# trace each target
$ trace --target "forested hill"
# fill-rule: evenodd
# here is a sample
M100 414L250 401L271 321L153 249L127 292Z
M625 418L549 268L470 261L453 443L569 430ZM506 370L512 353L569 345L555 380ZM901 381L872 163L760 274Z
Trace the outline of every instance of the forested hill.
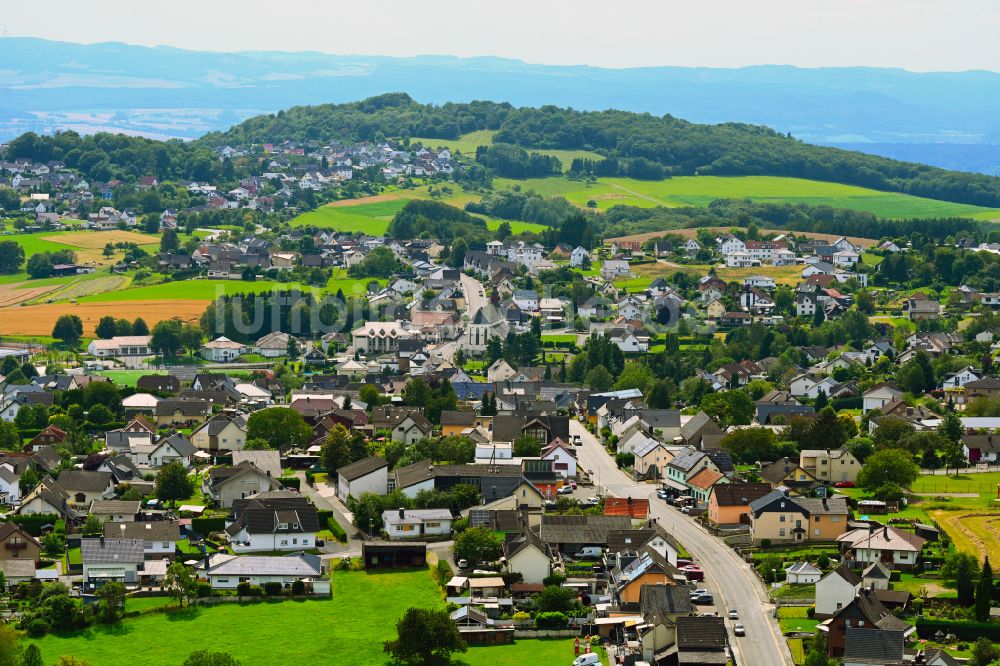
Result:
M251 118L223 133L209 134L200 141L216 144L220 142L253 143L282 141L377 140L384 138L414 136L451 139L475 130L498 130L494 140L531 149L585 149L607 156L606 164L585 165L600 175L692 175L761 175L790 176L844 183L932 198L986 206L1000 206L1000 178L946 170L917 163L903 162L866 154L806 144L765 127L733 123L714 125L696 124L672 117L617 111L583 112L549 106L538 108L515 108L508 104L488 102L435 105L420 105L403 93L392 93L349 104L295 107L279 113ZM649 170L644 160L664 168Z

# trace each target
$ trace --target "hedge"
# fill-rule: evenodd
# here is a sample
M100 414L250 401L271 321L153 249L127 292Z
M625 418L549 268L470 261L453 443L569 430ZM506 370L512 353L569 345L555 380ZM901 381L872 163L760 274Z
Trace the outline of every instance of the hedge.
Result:
M281 477L277 479L284 487L289 488L293 488L300 491L301 479L297 477Z
M347 543L347 535L345 531L332 516L327 519L326 523L330 531L339 542L343 543Z
M327 510L319 509L317 512L317 517L318 521L321 525L326 524L329 519L332 518L333 513L331 510Z
M51 514L27 514L25 515L14 515L11 519L13 523L21 527L32 536L36 537L41 536L41 530L43 526L48 525L54 526L60 519L59 515Z
M535 622L538 629L563 629L567 627L570 619L564 614L560 612L542 612L535 615Z
M196 532L203 536L207 536L210 532L218 532L225 529L225 517L200 517L196 518L192 518L192 529Z
M856 397L837 398L830 401L831 407L836 411L847 409L861 409L863 406L863 399L860 395Z
M942 631L946 634L954 634L959 640L974 641L982 635L994 642L1000 642L1000 624L985 622L938 620L934 619L918 618L916 624L917 632L920 637L926 639L933 639L937 631Z

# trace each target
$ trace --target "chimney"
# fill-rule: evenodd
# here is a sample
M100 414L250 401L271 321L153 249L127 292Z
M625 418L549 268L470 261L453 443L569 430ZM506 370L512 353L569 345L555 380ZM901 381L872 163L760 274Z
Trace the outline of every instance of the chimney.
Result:
M632 498L633 497L629 496L627 498L627 505L631 506L632 502Z
M105 542L105 538L103 534L101 534L100 539L100 544L103 549Z
M883 525L883 535L886 540L889 540L888 527L886 524L884 527Z
M404 519L405 517L405 508L399 508L398 510L398 514L400 519Z

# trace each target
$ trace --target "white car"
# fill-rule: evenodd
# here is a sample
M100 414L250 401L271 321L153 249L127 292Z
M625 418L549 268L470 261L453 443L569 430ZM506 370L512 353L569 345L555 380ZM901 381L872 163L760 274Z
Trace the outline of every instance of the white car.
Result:
M731 620L738 620L739 618L738 613L736 609L733 608L728 610L728 618Z
M567 494L571 494L574 490L574 488L568 485L563 486L557 490L557 494L563 495Z

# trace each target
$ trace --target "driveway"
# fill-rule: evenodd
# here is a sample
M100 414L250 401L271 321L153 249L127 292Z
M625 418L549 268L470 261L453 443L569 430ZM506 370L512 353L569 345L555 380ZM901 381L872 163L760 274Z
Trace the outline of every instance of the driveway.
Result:
M774 608L763 585L747 563L743 562L734 551L678 510L655 497L655 484L638 483L619 470L596 438L578 421L570 419L570 435L582 437L583 447L576 447L581 466L591 471L597 488L607 495L620 497L649 498L651 516L681 543L705 572L705 585L713 594L716 601L715 608L699 607L700 612L718 611L723 617L729 608L738 609L741 623L746 627L746 637L738 638L732 635L732 622L726 620L738 666L793 665L791 655L772 614Z

